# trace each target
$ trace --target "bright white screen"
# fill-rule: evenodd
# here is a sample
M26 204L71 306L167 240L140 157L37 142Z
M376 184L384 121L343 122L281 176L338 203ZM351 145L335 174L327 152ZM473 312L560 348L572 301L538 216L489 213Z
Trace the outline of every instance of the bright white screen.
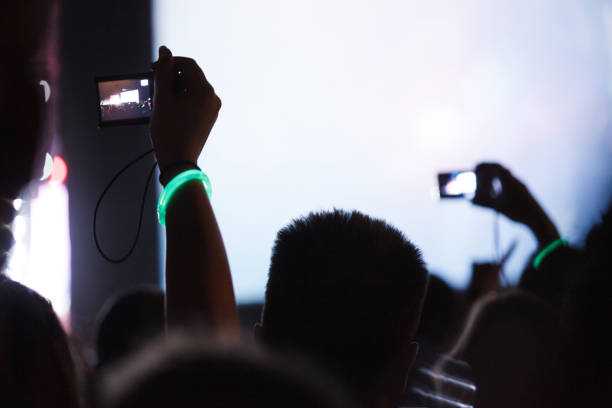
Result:
M430 268L458 287L469 281L471 260L489 260L494 256L493 214L462 201L440 202L431 199L438 171L468 170L481 160L501 161L525 181L555 221L563 235L574 241L581 239L608 199L612 137L608 136L610 117L612 10L607 1L557 0L456 1L356 0L319 0L199 1L157 0L154 4L154 49L165 43L175 54L195 57L224 103L222 110L199 163L213 182L213 203L229 256L239 301L262 299L275 233L293 218L314 209L353 208L387 220L402 229L421 249ZM526 229L501 220L501 249L516 239L521 240L505 271L514 282L535 243Z

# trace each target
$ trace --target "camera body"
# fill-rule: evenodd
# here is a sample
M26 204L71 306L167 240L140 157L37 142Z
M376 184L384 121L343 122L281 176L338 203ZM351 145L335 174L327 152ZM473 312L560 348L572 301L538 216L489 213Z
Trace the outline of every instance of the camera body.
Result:
M439 195L441 199L456 198L466 198L471 199L475 196L477 188L477 177L475 171L452 171L454 172L438 173L437 178L438 176Z
M97 95L98 123L100 127L149 123L153 110L154 81L153 72L133 74L99 77L95 77Z
M481 197L484 195L492 199L496 198L502 193L503 187L499 175L491 169L487 170L481 168L479 171L456 171L440 173L437 174L438 181L439 195L440 199L459 198L463 198L473 200L476 196Z

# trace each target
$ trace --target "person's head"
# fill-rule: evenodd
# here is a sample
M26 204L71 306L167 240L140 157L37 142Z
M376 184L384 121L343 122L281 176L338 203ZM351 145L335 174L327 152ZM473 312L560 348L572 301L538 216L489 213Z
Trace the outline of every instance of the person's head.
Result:
M101 406L105 408L120 408L213 407L218 408L247 407L260 408L281 407L308 408L312 407L337 408L348 406L339 387L325 376L302 364L279 359L261 351L244 348L228 347L211 343L209 338L193 332L173 333L168 337L152 344L107 373L100 387Z
M455 291L442 279L434 275L430 275L428 282L426 295L424 301L420 324L416 334L416 338L420 346L423 342L438 352L442 352L452 338L454 340L453 333L457 328L456 319L458 321L460 305Z
M39 178L42 173L45 153L49 149L53 132L47 128L52 115L50 107L45 105L45 93L39 81L44 80L53 85L58 73L56 46L57 22L60 2L54 0L34 0L29 2L13 1L3 2L0 17L0 53L3 57L0 73L0 139L0 183L0 196L7 198L15 198L19 192L30 180Z
M109 300L101 312L97 330L96 342L98 359L98 366L104 366L126 357L137 350L152 338L162 335L164 328L164 295L162 291L156 288L140 288L123 293Z
M612 204L603 216L600 223L596 224L590 231L585 241L585 267L578 271L578 275L570 290L562 315L566 337L563 360L566 365L565 369L564 406L601 406L609 404L612 391L612 377L609 370L612 365L612 355L610 351L612 340L609 324L612 318L610 303L612 295Z
M474 303L463 332L451 353L451 357L467 362L471 368L474 382L476 386L476 406L480 408L495 407L535 407L558 406L558 371L555 365L558 355L559 334L557 317L551 308L545 302L526 292L514 291L499 295L490 294Z
M52 406L73 408L79 406L79 400L73 363L67 338L49 302L35 292L20 284L5 278L0 278L0 405L10 407L48 407Z
M389 403L401 393L408 370L416 354L417 346L412 341L418 325L427 279L427 272L418 249L406 239L400 231L384 222L355 211L350 212L336 210L329 212L313 213L304 218L295 220L279 232L273 249L261 324L257 335L269 346L278 350L297 351L316 360L327 370L342 379L368 404Z
M584 251L578 248L570 246L564 247L563 246L556 249L544 258L536 270L533 265L533 261L530 260L522 274L518 285L520 289L530 292L551 305L556 312L560 313L567 296L568 289L584 267Z

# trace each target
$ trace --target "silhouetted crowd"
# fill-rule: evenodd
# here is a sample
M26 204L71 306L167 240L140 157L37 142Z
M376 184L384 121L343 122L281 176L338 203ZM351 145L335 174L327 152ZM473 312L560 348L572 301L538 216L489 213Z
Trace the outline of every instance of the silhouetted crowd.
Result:
M473 204L489 208L531 229L539 245L514 287L502 284L503 261L474 264L470 286L461 291L451 288L442 278L429 274L417 244L396 227L355 210L315 211L292 221L278 232L272 251L261 321L254 327L252 336L241 332L229 265L221 234L197 163L222 104L194 59L175 56L163 45L154 65L156 96L150 133L159 166L166 240L166 292L152 288L127 291L110 300L98 320L95 363L85 356L78 340L66 334L48 299L0 274L0 406L5 407L336 407L609 407L612 373L612 208L591 228L582 247L570 246L524 184L507 169L497 163L481 163L476 169L478 185ZM15 242L9 227L16 214L12 202L39 172L48 140L42 129L44 103L38 83L31 76L31 59L43 45L44 23L10 44L1 43L7 64L0 78L0 218L1 269L6 267L7 254ZM177 70L183 74L179 90L175 79ZM493 180L503 188L492 191Z
M103 121L126 120L150 116L151 112L151 107L149 101L143 101L139 103L134 102L115 104L101 105L100 108L101 120Z

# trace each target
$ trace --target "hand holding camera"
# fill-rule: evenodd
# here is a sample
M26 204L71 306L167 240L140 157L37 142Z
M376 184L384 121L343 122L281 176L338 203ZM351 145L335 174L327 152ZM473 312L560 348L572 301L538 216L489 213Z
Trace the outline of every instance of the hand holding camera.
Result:
M475 195L472 201L475 205L491 208L506 216L512 220L524 224L530 228L542 246L559 238L559 233L549 217L524 184L512 175L509 170L496 163L481 163L476 167L475 171L478 184Z
M174 57L168 48L162 46L159 50L159 59L152 65L155 75L155 100L151 122L151 136L160 169L162 173L169 165L181 162L187 162L196 163L203 147L217 118L222 103L206 79L203 72L193 59L182 57Z
M478 186L472 202L476 205L491 208L505 215L509 218L517 222L526 222L535 208L539 206L524 184L517 179L504 167L496 163L481 163L476 167L475 171L478 182Z
M545 245L559 238L559 234L556 228L548 216L523 183L514 177L506 168L496 163L481 163L472 171L457 171L438 174L439 192L441 199L464 198L471 199L475 205L491 208L514 221L525 224L531 229L540 245Z

